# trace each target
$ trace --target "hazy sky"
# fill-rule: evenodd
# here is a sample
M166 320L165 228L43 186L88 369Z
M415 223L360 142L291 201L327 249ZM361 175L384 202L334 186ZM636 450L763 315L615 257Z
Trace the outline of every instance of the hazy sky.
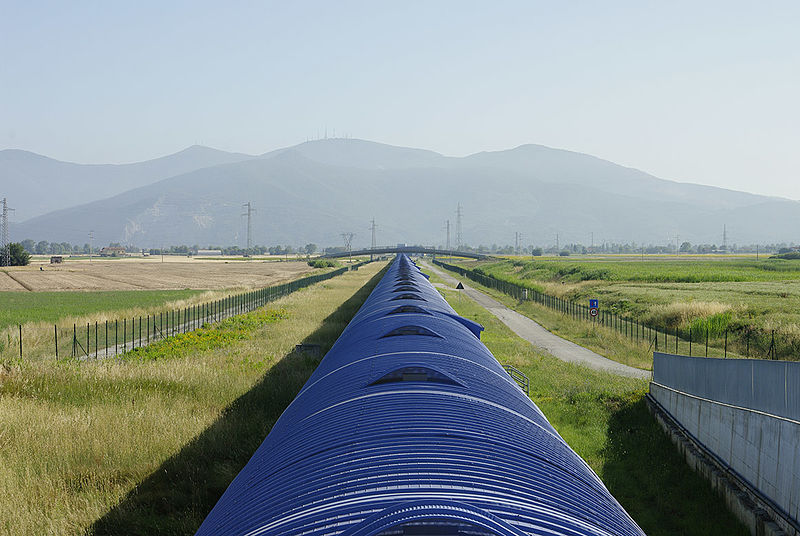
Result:
M164 155L197 143L234 151L260 153L328 133L435 150L451 156L507 148L530 142L589 153L663 177L800 199L800 1L593 1L507 2L423 1L231 2L21 2L0 0L0 148L22 148L64 160L83 162L130 162Z

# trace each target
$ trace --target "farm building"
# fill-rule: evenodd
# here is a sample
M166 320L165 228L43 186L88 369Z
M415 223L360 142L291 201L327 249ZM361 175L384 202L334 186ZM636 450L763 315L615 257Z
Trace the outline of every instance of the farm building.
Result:
M198 249L195 254L197 256L222 256L222 251L218 249Z
M51 256L50 259L50 264L59 264L63 263L63 256L59 256Z
M400 254L243 470L239 473L200 527L198 535L297 535L396 536L415 534L490 536L557 535L640 536L644 533L610 494L589 466L575 454L479 339L483 327L458 315L405 255Z
M103 257L113 257L126 256L127 254L126 249L122 247L114 247L108 246L110 247L104 247L100 250L99 255Z

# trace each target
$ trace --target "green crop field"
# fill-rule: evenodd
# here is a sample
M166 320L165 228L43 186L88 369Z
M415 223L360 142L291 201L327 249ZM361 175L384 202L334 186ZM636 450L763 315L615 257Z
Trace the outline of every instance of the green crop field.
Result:
M187 299L202 292L195 290L134 290L129 291L33 292L0 292L0 329L10 326L32 322L55 322L65 317L81 317L97 313L120 311L134 309L147 309L171 302Z
M519 278L545 281L555 279L572 282L592 280L613 281L631 281L657 283L666 282L698 283L703 282L738 282L800 280L800 262L782 259L770 259L756 260L751 258L733 257L691 258L687 259L662 257L642 260L639 256L602 257L598 259L588 256L577 259L545 258L533 260L517 260L507 259L497 262L481 262L485 271L499 270L503 272L514 272Z

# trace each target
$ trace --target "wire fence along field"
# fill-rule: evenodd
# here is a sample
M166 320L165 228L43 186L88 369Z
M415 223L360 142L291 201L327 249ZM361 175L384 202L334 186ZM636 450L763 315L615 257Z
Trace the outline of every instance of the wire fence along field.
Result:
M121 318L93 323L64 325L54 324L49 336L45 336L39 327L28 329L21 324L5 330L4 340L0 340L0 360L52 358L56 359L67 358L83 359L115 356L172 336L193 331L209 323L217 322L238 314L249 312L277 299L314 284L357 269L370 261L363 262L321 274L305 277L282 284L267 287L179 309L171 309L148 315Z
M652 325L640 320L597 309L593 317L591 307L579 303L543 293L534 289L498 279L463 267L442 262L434 259L434 264L472 280L486 287L500 291L520 301L529 300L559 312L574 319L581 320L615 331L634 342L648 346L655 351L671 352L676 354L712 357L746 357L755 358L797 360L800 350L796 337L784 336L775 330L766 331L749 328L736 329L718 328L708 322L704 326L673 329Z

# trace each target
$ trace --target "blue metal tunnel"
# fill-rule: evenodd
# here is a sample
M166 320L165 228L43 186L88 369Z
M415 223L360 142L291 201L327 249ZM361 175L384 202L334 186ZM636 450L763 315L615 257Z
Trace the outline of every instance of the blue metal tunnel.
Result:
M480 340L481 326L457 315L409 258L400 254L246 466L239 473L197 531L197 535L329 535L360 536L444 535L485 536L560 535L643 535L642 531L611 495L590 467L564 442L533 402L526 396Z

